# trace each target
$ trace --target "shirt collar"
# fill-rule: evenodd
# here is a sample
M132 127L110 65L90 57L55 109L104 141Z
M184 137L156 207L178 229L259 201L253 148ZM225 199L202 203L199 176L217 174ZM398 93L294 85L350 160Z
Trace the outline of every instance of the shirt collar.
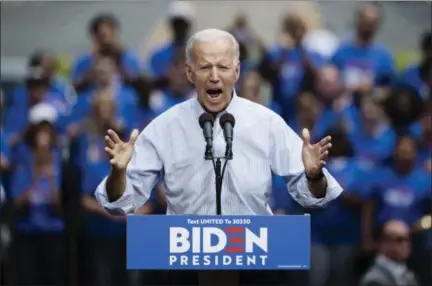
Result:
M227 112L232 114L235 115L240 99L237 94L235 90L233 90L233 93L232 98L228 105L226 109L218 113L216 117L218 118ZM193 99L193 101L194 110L195 110L198 116L202 115L201 114L206 112L198 100L198 96L196 93Z
M405 264L395 262L383 255L379 255L376 260L376 263L389 270L395 277L399 277L403 275L407 272L407 268Z

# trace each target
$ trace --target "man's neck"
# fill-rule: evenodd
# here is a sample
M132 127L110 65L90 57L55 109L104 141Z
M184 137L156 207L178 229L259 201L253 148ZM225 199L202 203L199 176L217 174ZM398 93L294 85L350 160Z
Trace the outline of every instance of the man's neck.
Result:
M365 47L369 46L372 42L373 41L373 37L370 38L366 38L358 34L356 36L356 43L361 47Z

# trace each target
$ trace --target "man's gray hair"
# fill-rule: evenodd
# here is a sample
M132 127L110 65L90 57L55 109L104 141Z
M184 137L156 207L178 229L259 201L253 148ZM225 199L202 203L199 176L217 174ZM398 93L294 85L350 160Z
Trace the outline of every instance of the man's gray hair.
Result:
M239 62L240 56L240 51L239 44L235 38L232 34L226 31L218 29L205 29L200 31L199 31L192 35L189 39L186 45L186 63L191 65L194 61L194 47L197 42L210 42L222 38L229 38L232 43L235 60Z

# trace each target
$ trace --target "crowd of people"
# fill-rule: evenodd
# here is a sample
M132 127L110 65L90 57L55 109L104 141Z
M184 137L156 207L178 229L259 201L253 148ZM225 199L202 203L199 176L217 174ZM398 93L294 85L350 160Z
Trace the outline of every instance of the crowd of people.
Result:
M281 26L281 40L270 47L266 47L248 25L246 16L239 17L228 29L239 42L241 53L241 78L237 87L238 95L268 107L279 114L296 133L308 127L315 142L327 135L332 135L333 147L326 167L345 189L341 197L324 209L303 209L289 196L283 178L274 176L273 195L269 203L275 214L310 213L312 217L311 234L311 270L307 272L292 272L287 275L287 285L397 285L381 281L389 278L380 272L381 267L396 271L404 285L432 285L431 264L432 236L431 229L432 117L432 42L430 29L419 40L420 61L399 71L389 48L375 40L382 21L381 7L375 3L361 4L355 12L355 31L328 52L304 43L309 32L301 16L291 13L285 17ZM1 93L2 118L1 125L1 180L0 259L5 285L52 285L56 284L109 285L151 285L163 282L163 271L126 271L125 232L125 217L110 215L95 201L94 191L111 166L104 150L104 136L110 128L127 139L134 128L141 130L154 118L171 107L194 96L194 90L185 73L185 44L193 29L193 21L188 13L172 13L169 22L172 32L172 40L156 50L143 62L120 38L120 23L113 14L100 14L90 21L88 31L92 40L92 50L76 58L69 77L65 79L56 74L56 54L47 50L37 51L29 60L26 81L10 94ZM166 206L163 183L154 188L151 199L137 212L141 214L164 214ZM414 281L406 278L406 268L416 275ZM176 2L172 5L188 5Z

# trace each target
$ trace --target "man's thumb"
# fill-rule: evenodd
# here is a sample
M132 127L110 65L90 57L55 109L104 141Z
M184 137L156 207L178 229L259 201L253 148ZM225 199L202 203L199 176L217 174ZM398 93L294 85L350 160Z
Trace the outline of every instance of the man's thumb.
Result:
M310 133L308 129L306 128L305 127L302 131L302 135L304 144L310 144Z
M134 144L136 141L138 137L139 133L138 129L134 129L131 134L130 137L129 143Z

